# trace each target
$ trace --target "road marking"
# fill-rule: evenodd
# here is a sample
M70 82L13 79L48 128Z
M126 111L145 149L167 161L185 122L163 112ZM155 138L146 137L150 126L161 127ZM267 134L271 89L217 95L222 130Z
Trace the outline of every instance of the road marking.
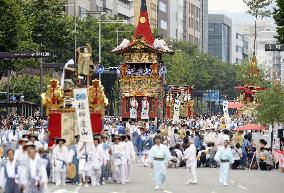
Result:
M173 193L171 191L165 190L164 189L164 193Z
M230 182L234 184L235 183L231 178Z
M248 190L246 187L239 185L238 186L238 187L244 190Z
M216 192L214 190L209 193L218 193Z
M54 192L52 193L63 193L67 191L66 189L59 189Z

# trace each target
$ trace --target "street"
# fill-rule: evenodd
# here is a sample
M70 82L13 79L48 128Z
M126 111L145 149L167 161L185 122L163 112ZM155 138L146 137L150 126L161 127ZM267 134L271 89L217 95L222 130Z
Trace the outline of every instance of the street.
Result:
M48 193L120 193L145 193L143 192L152 193L156 192L173 193L270 193L273 188L273 193L283 193L283 188L280 188L284 182L283 174L278 171L273 171L237 170L231 171L229 186L221 186L218 182L218 169L202 168L198 168L197 171L199 181L197 185L186 185L186 169L168 169L168 173L167 177L165 190L154 190L153 179L153 174L151 169L136 165L134 165L133 172L132 182L126 185L114 184L109 184L98 187L89 186L89 187L70 185L58 187L52 184L49 185Z

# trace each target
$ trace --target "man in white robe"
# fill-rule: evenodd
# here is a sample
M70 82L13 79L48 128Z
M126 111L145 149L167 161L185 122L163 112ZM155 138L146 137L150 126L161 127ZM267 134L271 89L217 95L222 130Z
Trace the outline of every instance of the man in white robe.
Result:
M53 151L53 160L52 162L55 170L55 178L56 186L63 185L65 185L66 181L66 170L69 160L69 152L68 148L63 144L67 141L65 140L66 139L58 138L56 142L57 144Z
M224 146L220 147L217 152L214 158L216 161L220 163L220 167L219 182L226 186L228 185L229 170L230 164L232 164L234 161L232 151L229 145L229 137L226 135L224 135Z
M189 139L189 147L185 150L184 155L184 159L186 160L186 164L188 179L186 183L187 184L191 184L189 183L196 184L197 184L197 176L196 172L197 164L196 152L196 148L191 139Z
M93 186L100 186L100 180L102 172L102 167L104 163L104 152L101 145L99 145L100 139L96 137L94 137L94 145L90 155L92 156L92 162L91 177L91 181Z

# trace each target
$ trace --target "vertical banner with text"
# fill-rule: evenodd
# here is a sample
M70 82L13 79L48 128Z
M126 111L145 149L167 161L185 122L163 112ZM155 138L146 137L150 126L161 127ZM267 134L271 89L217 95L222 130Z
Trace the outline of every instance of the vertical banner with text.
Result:
M91 123L90 119L90 115L88 99L88 93L87 88L82 88L78 89L74 89L74 104L73 104L75 108L77 118L77 122L80 136L80 141L85 142L93 142L93 137Z

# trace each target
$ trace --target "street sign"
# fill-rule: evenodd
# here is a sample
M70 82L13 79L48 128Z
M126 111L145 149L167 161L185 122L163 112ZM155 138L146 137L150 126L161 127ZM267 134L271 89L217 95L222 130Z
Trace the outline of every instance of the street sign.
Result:
M48 52L0 52L0 58L42 58L51 57L51 54Z
M284 51L284 44L265 44L265 51L281 51L279 52Z
M95 72L100 74L104 72L104 68L103 65L99 65L96 70L97 71Z

